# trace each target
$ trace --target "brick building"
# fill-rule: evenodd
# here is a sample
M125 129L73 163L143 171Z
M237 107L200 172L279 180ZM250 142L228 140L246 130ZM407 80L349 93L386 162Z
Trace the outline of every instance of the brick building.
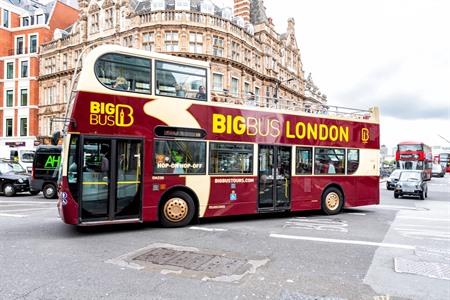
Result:
M225 93L238 97L252 93L263 107L274 95L278 96L280 105L310 105L306 103L324 104L327 96L321 94L310 78L305 80L299 49L295 36L295 21L289 18L285 33L280 34L275 31L271 18L267 18L263 0L234 0L234 9L227 7L219 7L207 0L79 0L80 18L58 38L42 46L41 51L40 86L41 100L39 108L40 136L48 136L61 125L50 120L55 117L62 117L65 111L70 83L76 61L82 50L89 45L114 44L160 52L207 61L211 63L211 89L216 96Z
M45 5L39 3L32 0L0 0L0 139L0 157L8 157L10 147L33 148L38 132L38 121L39 87L38 81L39 71L39 48L41 44L52 41L55 29L65 28L77 20L79 14L78 10L59 1L53 1Z

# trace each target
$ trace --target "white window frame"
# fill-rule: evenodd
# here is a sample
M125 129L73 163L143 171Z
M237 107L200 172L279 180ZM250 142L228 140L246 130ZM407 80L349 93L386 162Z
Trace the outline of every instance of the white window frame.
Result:
M4 88L4 108L14 108L15 106L15 88L13 87L11 88ZM7 106L7 93L8 91L12 91L12 106Z
M16 106L25 107L29 106L29 101L30 97L29 96L29 92L30 92L28 87L23 88L21 87L18 88L19 92L18 103L18 105ZM23 106L22 103L22 90L26 90L27 92L27 105Z
M223 92L224 88L224 79L225 77L223 73L217 72L213 72L212 81L212 89L210 90L214 91L218 91ZM214 75L218 75L222 76L221 89L215 89L214 80Z
M31 54L37 54L39 51L39 33L37 32L33 32L28 35L28 53ZM36 52L31 52L31 38L32 36L36 36Z
M15 78L15 60L5 60L4 63L4 80L14 80ZM8 63L12 63L13 65L13 72L12 76L13 75L11 79L8 79L7 76L7 67Z
M26 35L18 35L14 37L14 55L22 55L26 53ZM23 39L23 45L22 52L21 54L17 54L17 50L18 48L17 46L19 37Z
M239 97L239 78L234 76L231 76L230 87L230 94L235 97ZM236 79L237 81L237 94L234 93L233 88L233 79Z
M4 122L3 126L4 130L3 135L5 137L14 137L14 128L15 130L14 123L15 123L14 120L14 116L8 116L4 118ZM10 136L7 135L7 128L6 124L7 122L5 121L9 120L10 118L12 121L12 135Z
M20 116L19 114L18 119L19 119L18 128L19 126L18 135L20 137L24 137L29 136L29 120L28 116ZM21 135L21 119L26 119L27 128L26 133L26 135Z
M19 60L19 78L21 78L25 79L30 77L30 61L27 57L27 59L23 59ZM24 62L27 61L28 63L27 72L27 74L24 78L22 75L22 63Z
M2 28L7 28L11 28L11 11L9 10L7 10L3 8L3 10L1 12L1 23L0 23ZM3 20L4 12L7 11L8 13L8 22L7 27L4 26L4 18Z

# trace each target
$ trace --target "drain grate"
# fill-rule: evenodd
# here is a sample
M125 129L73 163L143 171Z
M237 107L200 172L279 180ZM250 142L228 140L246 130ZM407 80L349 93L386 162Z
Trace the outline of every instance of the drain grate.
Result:
M450 264L423 261L415 259L410 259L398 257L394 259L395 267L395 271L401 273L407 273L414 274L440 279L450 280Z
M189 270L209 273L219 275L230 275L238 273L239 274L245 272L250 266L247 260L245 259L233 257L226 257L222 255L202 253L192 251L188 251L161 247L163 248L154 248L134 258L135 261L141 261L153 264L180 267Z

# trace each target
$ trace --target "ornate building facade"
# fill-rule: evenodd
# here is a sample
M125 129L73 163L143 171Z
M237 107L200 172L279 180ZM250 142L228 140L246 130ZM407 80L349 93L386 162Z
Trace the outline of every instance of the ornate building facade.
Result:
M206 61L211 63L211 90L216 95L228 95L240 97L250 94L254 95L261 106L268 106L276 94L279 105L303 105L307 102L324 104L327 96L319 94L312 81L305 80L300 53L295 36L295 21L289 18L285 34L276 33L271 18L267 18L262 0L234 0L234 15L232 8L220 8L207 0L79 0L80 16L78 21L61 33L60 37L41 47L40 74L40 100L39 110L40 136L48 136L53 131L59 129L61 124L51 122L52 118L63 117L69 94L71 77L74 71L76 60L85 47L103 44L119 44L127 47L138 48Z

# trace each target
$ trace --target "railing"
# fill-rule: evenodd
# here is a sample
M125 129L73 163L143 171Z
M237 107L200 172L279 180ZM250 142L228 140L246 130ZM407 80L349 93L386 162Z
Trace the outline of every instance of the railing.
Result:
M246 96L234 95L226 93L211 92L211 102L227 103L241 105L251 108L256 107L274 109L272 110L294 111L307 113L315 115L330 116L335 117L364 120L368 120L372 118L372 113L368 110L355 109L346 107L332 106L320 103L310 103L306 102L300 103L298 101L289 99L256 96L248 93Z

